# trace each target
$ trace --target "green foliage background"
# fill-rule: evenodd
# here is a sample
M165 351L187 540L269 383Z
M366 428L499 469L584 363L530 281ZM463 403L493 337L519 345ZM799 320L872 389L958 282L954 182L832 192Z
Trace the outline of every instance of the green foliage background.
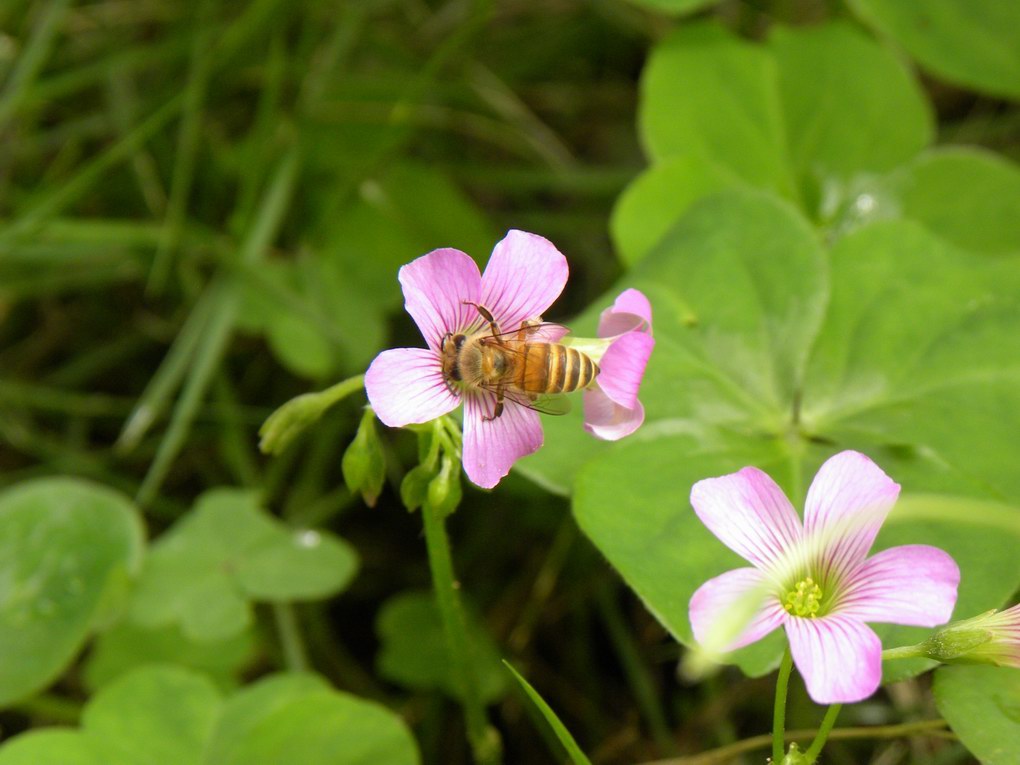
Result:
M622 287L637 286L652 299L657 344L642 391L648 422L634 437L610 446L583 434L579 412L546 421L546 445L489 494L467 486L450 526L481 689L510 763L562 762L565 732L550 730L499 659L506 658L553 708L593 763L637 763L719 747L769 727L768 673L779 657L775 637L739 653L731 667L695 686L677 677L692 591L737 561L696 521L687 501L692 482L752 463L770 472L799 504L820 462L844 447L868 452L905 490L877 545L925 542L949 549L963 569L958 618L1015 602L1020 567L1020 6L995 0L710 0L245 2L12 0L0 5L0 719L0 763L455 763L469 761L448 653L429 587L420 516L402 508L399 483L418 458L413 434L380 431L386 479L372 509L343 485L360 467L340 460L362 423L362 394L348 397L274 459L258 454L256 429L289 398L359 373L383 347L421 344L395 283L398 266L435 247L458 246L482 263L509 227L546 235L569 257L572 281L551 315L584 333ZM1016 670L948 668L927 676L917 661L889 667L891 685L867 704L845 710L841 725L889 723L943 715L960 739L914 738L915 762L1020 763L1003 741L1016 734ZM831 762L889 762L900 742L832 742ZM795 687L791 727L816 726L819 713ZM923 630L884 629L887 647L918 640Z

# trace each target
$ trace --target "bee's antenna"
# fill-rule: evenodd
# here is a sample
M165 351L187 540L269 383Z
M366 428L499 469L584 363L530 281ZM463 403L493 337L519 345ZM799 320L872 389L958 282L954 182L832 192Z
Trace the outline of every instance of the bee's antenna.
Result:
M492 337L501 345L503 344L500 339L500 329L491 312L483 306L472 301L464 300L462 304L474 306L482 317L490 326Z

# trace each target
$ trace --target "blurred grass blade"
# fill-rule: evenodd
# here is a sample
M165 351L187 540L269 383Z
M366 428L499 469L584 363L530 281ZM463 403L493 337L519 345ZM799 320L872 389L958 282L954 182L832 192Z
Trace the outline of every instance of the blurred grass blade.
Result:
M171 418L170 423L136 498L141 506L148 506L156 496L171 465L183 446L192 422L221 359L232 333L239 304L240 294L236 280L225 278L214 282L209 289L213 304L211 317L196 349L186 382ZM293 193L299 163L298 152L294 147L280 162L260 206L255 224L241 248L240 259L245 263L254 263L262 256L276 235Z
M0 96L0 130L19 106L19 102L38 73L48 56L65 14L70 4L70 0L52 0L36 24L31 37L8 79Z
M170 120L182 103L182 95L176 95L127 135L86 165L73 177L58 186L39 200L3 233L3 238L14 238L32 233L46 220L83 195L108 171L133 155L139 145L157 132Z
M614 596L613 588L606 582L596 591L599 612L611 642L630 685L634 696L658 747L667 754L679 755L676 745L671 735L664 710L650 673L644 663L635 639L629 630Z
M137 90L130 72L111 67L107 79L107 89L112 119L120 135L128 134L136 123L138 97ZM131 158L132 167L142 196L150 213L160 217L165 213L167 199L156 160L152 152L139 145Z
M214 373L218 366L232 330L237 306L238 294L234 284L218 280L207 291L212 307L212 311L194 353L183 389L174 409L169 425L136 496L136 502L143 507L148 507L159 490L173 461L183 446L192 422Z
M519 674L509 662L502 660L504 664L518 681L528 696L539 710L554 732L575 765L591 765L589 758L584 754L571 734L551 708L523 676Z
M198 300L171 346L165 358L150 381L124 425L115 446L117 452L124 453L132 451L164 408L167 401L178 387L188 370L189 365L201 338L205 335L215 296L214 291L208 290Z
M214 47L212 43L212 32L215 27L211 23L213 0L202 0L196 16L197 30L194 37L190 70L184 96L183 113L178 135L176 156L163 230L149 276L148 289L157 294L161 292L171 268L173 257L181 239L183 225L194 174L202 119L202 107L212 66Z

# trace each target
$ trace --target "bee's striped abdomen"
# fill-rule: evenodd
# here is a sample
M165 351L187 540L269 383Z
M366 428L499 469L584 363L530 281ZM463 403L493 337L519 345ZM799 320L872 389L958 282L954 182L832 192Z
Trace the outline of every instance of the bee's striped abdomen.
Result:
M540 391L548 394L559 393L568 393L587 387L594 379L598 372L598 368L590 358L576 349L557 344L547 344L545 385Z

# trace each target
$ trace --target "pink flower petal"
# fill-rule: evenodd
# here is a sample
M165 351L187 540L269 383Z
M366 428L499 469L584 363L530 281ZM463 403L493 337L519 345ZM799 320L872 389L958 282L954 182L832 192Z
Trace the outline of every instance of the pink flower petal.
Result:
M713 630L719 629L719 620L737 609L743 609L748 616L747 623L729 645L718 650L731 651L757 641L773 631L787 619L786 614L775 597L768 595L764 589L766 581L764 575L756 569L748 567L732 570L705 582L692 596L689 606L689 616L694 636L698 643L706 644L713 639ZM761 599L756 608L753 599L757 597Z
M414 423L424 423L450 412L459 404L459 398L451 392L443 378L440 362L435 352L420 348L398 348L382 352L373 361L366 373L365 386L369 401L379 419L389 427L400 427Z
M790 550L795 549L801 534L801 524L796 512L782 491L769 476L757 468L746 467L735 473L699 481L692 487L691 502L699 518L723 543L760 569L766 570L783 563Z
M624 408L633 409L637 402L638 392L648 360L654 347L655 342L651 335L638 332L631 332L616 339L605 352L599 363L600 370L597 380L599 386L609 398Z
M400 269L398 278L402 286L405 299L405 308L415 321L430 348L437 351L446 332L462 331L480 318L477 309L463 301L478 302L481 294L481 278L476 264L468 255L458 250L446 248L435 250L407 264Z
M805 506L805 527L807 544L815 549L819 563L818 575L822 578L838 578L851 572L866 556L883 522L897 499L900 488L868 456L852 451L844 451L832 457L821 466L808 491Z
M865 699L876 691L881 681L881 643L877 635L860 620L840 614L833 614L817 618L790 617L786 622L786 629L794 662L806 685L809 696L818 704L851 703Z
M940 549L925 545L909 545L887 549L866 560L852 575L846 585L847 589L836 606L838 612L865 621L931 627L946 623L951 617L956 602L960 573L958 566L950 555Z
M554 323L546 323L536 328L527 335L530 342L551 343L557 343L570 332L570 329L562 325Z
M635 402L635 406L630 409L620 406L610 399L598 386L584 391L584 426L585 430L600 439L610 441L618 440L633 433L644 422L644 409L639 400Z
M536 451L543 443L542 426L537 412L506 399L502 415L494 420L483 420L494 412L496 403L494 394L483 391L464 396L465 405L463 431L463 463L465 471L472 482L483 488L492 488L508 473L514 463L520 458Z
M610 337L639 329L646 332L651 332L652 317L651 306L646 296L636 289L628 289L619 295L613 305L602 312L598 330L598 337Z
M495 247L482 277L482 304L489 309L504 332L518 329L523 321L540 317L562 292L568 278L568 265L565 257L546 238L536 235L512 229Z

